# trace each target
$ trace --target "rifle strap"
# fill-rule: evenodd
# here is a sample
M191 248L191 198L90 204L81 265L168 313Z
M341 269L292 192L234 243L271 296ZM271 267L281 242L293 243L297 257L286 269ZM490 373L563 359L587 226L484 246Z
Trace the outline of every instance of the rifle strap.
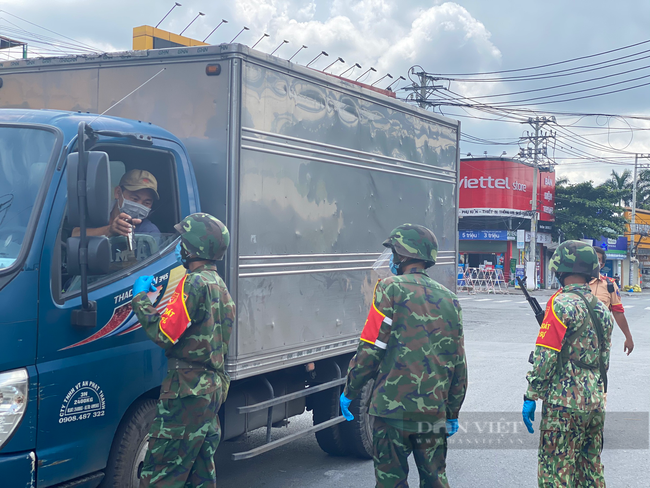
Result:
M604 387L604 392L607 393L608 382L606 369L603 360L603 356L606 347L604 330L601 322L595 314L595 306L597 303L597 298L593 296L591 302L580 292L576 290L566 291L581 298L585 304L588 310L588 316L589 320L584 322L575 333L568 337L565 345L571 344L575 338L579 337L578 333L582 333L590 321L593 325L598 339L599 348L598 361L598 366ZM596 366L587 364L581 361L573 361L578 367L586 367L586 369L596 369ZM563 346L561 353L562 365L564 363L568 354L568 346L563 357L562 353L566 350Z

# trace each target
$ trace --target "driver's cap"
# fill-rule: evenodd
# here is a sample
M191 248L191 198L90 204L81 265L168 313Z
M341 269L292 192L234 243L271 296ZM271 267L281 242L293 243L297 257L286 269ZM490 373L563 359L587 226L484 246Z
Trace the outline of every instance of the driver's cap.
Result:
M154 191L157 200L159 197L157 190L157 180L149 171L135 169L129 171L122 176L119 185L129 191L136 191L144 189L149 189Z

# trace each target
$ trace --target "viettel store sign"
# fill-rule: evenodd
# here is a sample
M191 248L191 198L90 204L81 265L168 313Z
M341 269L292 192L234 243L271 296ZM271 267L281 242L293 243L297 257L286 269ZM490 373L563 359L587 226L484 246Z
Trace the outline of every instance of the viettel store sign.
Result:
M460 162L459 198L460 202L459 215L464 216L497 216L531 218L531 203L533 195L533 187L534 171L532 166L514 160L488 159L467 159ZM540 220L545 221L554 221L555 173L540 171L538 178L537 206Z

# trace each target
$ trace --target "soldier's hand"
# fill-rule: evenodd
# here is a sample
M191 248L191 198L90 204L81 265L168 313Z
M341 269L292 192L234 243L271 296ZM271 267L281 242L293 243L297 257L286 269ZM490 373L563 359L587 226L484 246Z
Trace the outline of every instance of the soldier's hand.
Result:
M458 419L447 419L446 422L447 437L450 437L454 435L458 430Z
M624 351L629 357L629 354L633 351L634 347L634 343L631 337L626 338L626 339L624 343Z
M523 420L530 434L534 433L534 430L532 424L534 420L535 414L536 402L531 400L525 399L522 411Z
M353 414L349 411L349 407L352 401L346 397L344 393L342 393L340 397L340 405L342 414L345 418L348 421L352 421L354 418Z

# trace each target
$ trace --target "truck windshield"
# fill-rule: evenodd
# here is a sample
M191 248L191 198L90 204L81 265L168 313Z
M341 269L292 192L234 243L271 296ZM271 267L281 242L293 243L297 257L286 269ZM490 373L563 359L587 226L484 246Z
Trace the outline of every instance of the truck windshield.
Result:
M43 129L19 127L0 127L0 269L11 266L16 260L23 244L31 214L49 162L56 140L56 134Z

